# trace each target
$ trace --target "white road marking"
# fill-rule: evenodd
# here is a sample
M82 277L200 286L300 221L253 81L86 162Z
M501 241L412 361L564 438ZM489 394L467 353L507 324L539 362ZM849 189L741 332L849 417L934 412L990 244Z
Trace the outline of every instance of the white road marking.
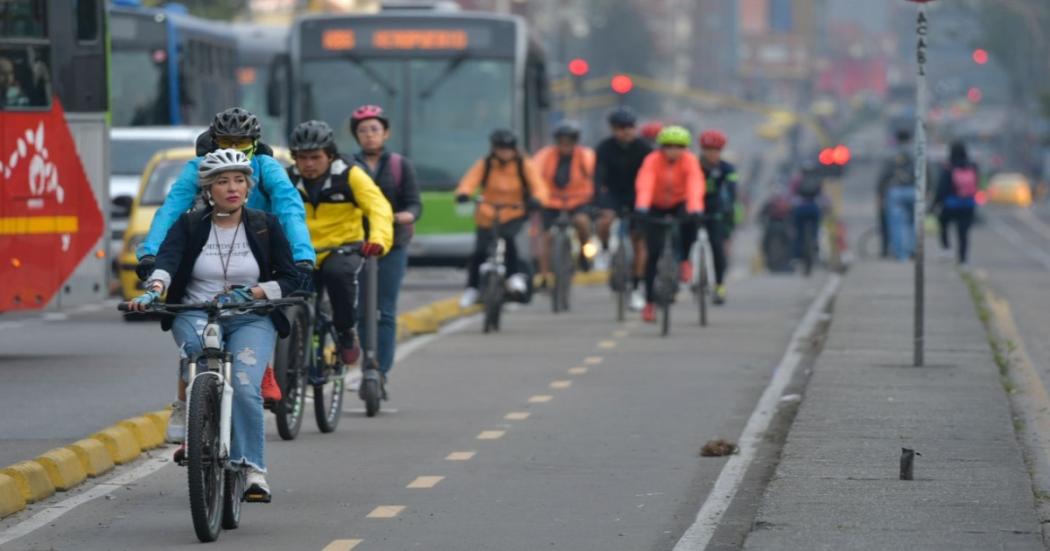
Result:
M364 541L360 539L342 539L338 540L334 540L321 550L323 551L351 551L358 545Z
M805 342L817 325L819 318L840 286L841 278L834 273L812 303L796 329L782 358L775 370L772 378L754 409L738 442L739 452L726 462L710 493L700 509L694 522L677 543L672 551L701 551L706 548L717 528L722 517L734 498L752 461L763 436L777 410L780 398L804 358Z
M602 363L603 359L601 356L590 356L585 358L584 363L588 365L597 365Z
M434 487L444 479L444 476L419 476L406 486L407 489L430 489Z
M576 366L578 367L573 367L568 370L568 373L572 375L583 375L588 372L588 368L584 366Z
M473 458L477 454L473 451L459 451L457 452L451 452L445 459L449 461L467 461Z
M521 420L526 420L530 416L530 412L510 412L504 416L504 420L510 420L514 421Z
M38 529L56 521L61 516L78 506L93 500L107 495L120 488L130 485L172 463L167 457L152 457L125 472L118 474L68 498L48 506L39 512L0 533L0 546L27 535ZM166 454L169 448L161 448L160 452Z
M506 434L506 430L485 430L477 435L476 439L481 440L494 440L502 438Z
M367 518L378 519L387 519L397 517L405 508L404 506L392 505L388 505L384 506L379 506L367 515Z
M549 395L534 395L528 399L528 403L543 403L548 402L552 400L553 396Z
M550 383L549 387L553 389L566 389L572 386L572 380L555 380Z

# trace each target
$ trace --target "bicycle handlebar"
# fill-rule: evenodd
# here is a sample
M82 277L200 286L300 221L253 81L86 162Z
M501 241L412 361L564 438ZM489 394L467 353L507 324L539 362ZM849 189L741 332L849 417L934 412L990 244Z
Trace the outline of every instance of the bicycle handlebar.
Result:
M180 312L198 310L218 313L224 311L237 310L245 313L254 311L258 311L286 306L306 304L306 299L302 297L290 297L270 300L265 299L236 304L232 303L221 304L216 301L194 303L174 304L157 303L148 305L142 313L156 313L174 315ZM118 303L117 310L123 312L140 312L129 309L128 303Z

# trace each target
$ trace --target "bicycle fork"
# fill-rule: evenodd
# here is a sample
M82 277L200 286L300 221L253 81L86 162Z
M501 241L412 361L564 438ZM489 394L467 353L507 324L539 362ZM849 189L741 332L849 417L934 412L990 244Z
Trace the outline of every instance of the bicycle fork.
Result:
M210 377L215 379L214 383L221 389L219 419L220 432L219 460L225 460L229 458L231 444L232 422L232 411L233 389L229 382L232 376L232 357L230 353L222 349L222 334L221 327L216 323L209 323L205 328L202 335L204 342L204 358L209 364L214 361L222 362L219 370L210 370L198 373L198 366L201 356L191 358L188 367L188 378L190 382L187 389L187 404L196 398L193 395L194 382L199 377Z

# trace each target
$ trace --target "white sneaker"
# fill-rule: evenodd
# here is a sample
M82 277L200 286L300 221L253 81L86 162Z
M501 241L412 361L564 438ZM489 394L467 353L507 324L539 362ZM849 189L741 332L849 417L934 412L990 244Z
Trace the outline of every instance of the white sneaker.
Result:
M176 401L172 403L172 408L166 431L166 442L174 444L182 444L185 438L186 426L186 401Z
M510 292L518 295L522 295L526 294L528 289L527 282L524 274L516 273L509 277L507 281L507 287Z
M645 298L643 293L641 289L636 289L631 293L629 306L632 311L640 311L644 308L645 304Z
M271 493L264 473L250 467L247 472L245 484L245 496L252 500L269 501L269 497Z
M609 269L611 262L611 256L609 251L600 251L595 257L593 261L593 269L597 271L606 271Z
M478 288L468 287L465 291L461 297L459 304L461 308L468 308L472 306L477 303L479 297L479 293Z

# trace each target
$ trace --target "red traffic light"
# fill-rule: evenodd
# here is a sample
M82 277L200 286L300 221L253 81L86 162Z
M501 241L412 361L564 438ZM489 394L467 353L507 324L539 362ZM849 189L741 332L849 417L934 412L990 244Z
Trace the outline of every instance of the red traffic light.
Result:
M841 144L832 149L832 161L837 165L843 166L847 164L851 157L851 153L848 147Z
M828 166L834 164L833 156L833 152L832 148L826 148L821 150L818 159L821 165Z
M618 74L611 79L610 86L615 93L622 95L629 93L633 88L633 81L629 76L622 74Z
M983 94L980 88L976 87L970 87L967 92L967 98L970 102L975 104L980 102L983 98Z
M977 64L982 65L988 62L989 58L989 54L986 50L979 48L973 51L972 56L973 61Z
M589 71L589 65L587 61L581 58L574 58L569 62L568 67L569 72L574 76L579 77L585 76Z

